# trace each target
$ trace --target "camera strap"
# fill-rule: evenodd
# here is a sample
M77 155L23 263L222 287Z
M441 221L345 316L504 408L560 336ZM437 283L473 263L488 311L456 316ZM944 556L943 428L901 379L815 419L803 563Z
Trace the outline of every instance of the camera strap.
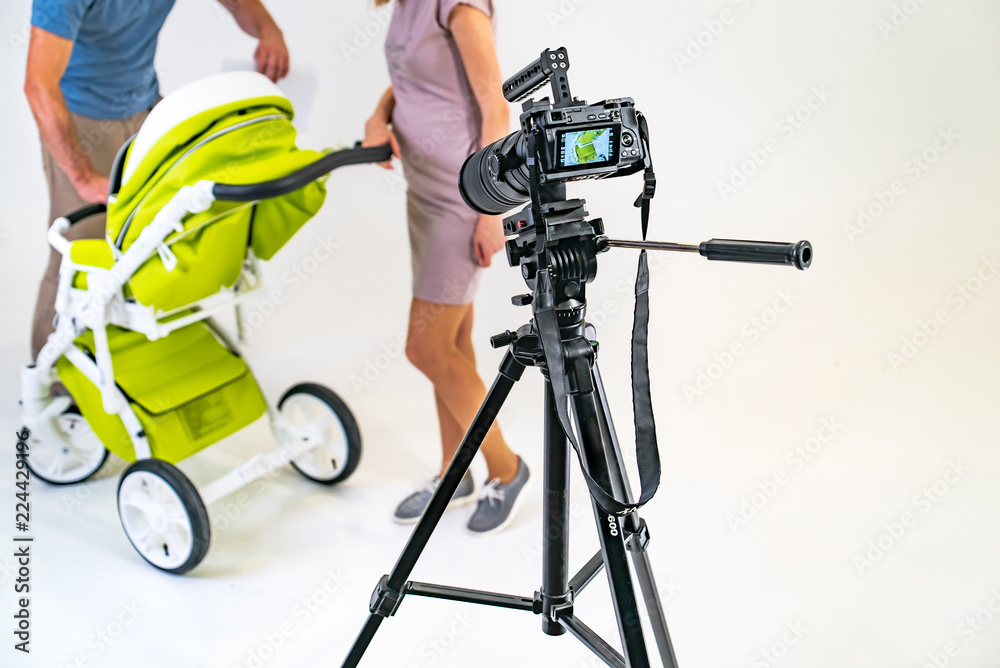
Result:
M648 124L642 112L636 112L642 146L644 150L644 180L643 191L635 201L634 206L641 209L641 226L642 238L646 241L651 200L655 194L656 179L652 163L652 156L649 149Z
M544 354L558 419L564 433L576 452L586 484L597 504L607 512L617 515L629 514L649 501L658 489L660 478L660 465L651 400L647 350L649 313L648 294L649 277L646 253L642 251L639 257L635 290L635 306L632 339L632 387L636 442L636 453L641 488L639 501L629 502L619 500L590 474L587 457L576 437L569 418L569 399L571 392L596 391L590 382L591 373L584 358L578 358L574 376L584 387L570 388L564 362L563 349L556 311L555 293L550 272L545 270L538 271L533 309L535 321ZM635 206L642 206L642 233L645 240L650 200L655 190L655 180L649 155L645 122L643 118L639 123L646 152L645 187ZM537 160L535 135L531 132L527 138L527 159L533 215L537 224L544 228L536 176Z
M638 259L633 327L631 345L632 349L631 370L636 442L636 453L641 485L640 505L652 498L660 483L661 467L651 397L649 370L648 366L649 274L646 250L641 250ZM645 153L644 182L643 191L634 205L641 208L641 225L642 239L646 241L651 200L655 193L656 180L649 146L648 125L644 115L637 113L641 139Z

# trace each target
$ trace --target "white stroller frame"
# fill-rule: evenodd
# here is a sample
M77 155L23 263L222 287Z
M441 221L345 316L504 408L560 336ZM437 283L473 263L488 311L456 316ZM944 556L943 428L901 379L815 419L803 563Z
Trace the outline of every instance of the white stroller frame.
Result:
M137 269L155 253L170 233L183 230L181 221L187 214L205 212L215 199L211 192L214 182L204 181L181 189L142 232L136 242L123 253L110 270L75 263L70 259L69 242L64 235L71 225L66 216L56 220L48 232L49 243L63 255L56 301L58 326L50 336L35 365L23 369L21 375L24 425L33 433L52 438L50 420L69 406L69 397L49 397L49 386L56 381L54 362L64 355L100 389L105 410L120 417L128 430L138 459L151 458L150 447L136 413L115 384L106 326L113 325L139 332L152 341L195 322L211 320L217 313L234 308L261 289L252 254L233 288L224 288L214 295L184 307L196 307L196 313L165 322L172 312L156 312L153 308L124 299L123 289ZM269 405L268 414L274 435L281 447L269 453L256 455L244 464L204 488L200 495L206 504L211 504L298 458L323 443L313 431L290 424ZM74 345L74 340L88 329L95 333L96 363ZM90 290L79 290L71 286L76 271L87 271ZM213 322L213 331L231 349L241 353L241 348Z
M110 325L141 333L149 340L160 339L181 328L204 321L218 340L241 358L241 347L214 322L214 315L235 308L238 339L243 340L238 306L261 288L254 252L249 248L234 285L173 311L162 311L126 298L125 289L133 275L157 253L169 272L176 261L166 240L170 234L183 232L185 216L206 212L217 199L251 204L293 192L342 165L384 161L390 158L388 146L335 151L287 176L260 184L230 186L203 180L180 188L122 253L113 248L114 261L110 269L73 262L66 233L73 224L106 209L95 204L55 221L48 231L48 241L62 256L56 302L57 323L34 365L21 369L22 416L29 443L28 467L35 476L54 484L80 483L101 468L108 454L74 406L71 397L50 395L51 384L59 380L55 363L63 356L98 389L105 412L120 417L135 449L136 461L123 473L118 491L119 515L128 538L147 562L164 571L182 574L197 565L206 555L211 534L206 507L289 464L306 477L329 486L351 475L361 455L360 433L347 405L329 389L312 383L298 384L287 391L276 408L267 403L266 412L278 448L257 455L198 490L177 467L154 458L142 425L129 400L116 384L107 330ZM76 339L88 330L94 333L94 360L77 347ZM75 273L86 272L87 289L73 287ZM62 467L70 457L82 464L69 472ZM211 79L195 84L212 91ZM250 73L230 73L216 77L245 77Z
M66 436L55 429L55 420L73 403L69 396L50 396L49 387L58 379L54 363L63 355L100 389L105 411L119 416L129 432L138 461L151 459L150 445L136 414L115 383L106 327L110 324L142 333L151 341L198 321L206 321L226 346L240 354L241 348L211 320L217 313L236 307L261 289L252 250L235 285L183 308L196 308L194 313L164 322L171 314L125 299L123 288L138 269L162 247L167 236L182 229L181 221L187 214L205 212L216 198L212 194L213 182L205 181L181 188L109 270L76 263L70 257L70 243L64 236L72 221L64 216L53 223L48 234L49 243L63 255L56 301L57 325L40 354L37 364L21 369L22 423L33 437L32 450L48 447L67 447ZM200 489L200 504L212 504L291 462L305 476L323 483L340 478L351 463L349 430L358 431L355 424L341 424L342 443L331 444L315 424L296 424L268 403L267 413L278 447L270 452L257 454L244 463ZM108 456L104 450L84 463L85 471L73 479L60 478L64 470L36 471L36 475L57 483L68 484L81 481L97 471ZM95 362L73 343L86 330L95 332ZM339 450L335 459L342 466L324 466L322 455L309 457L320 445ZM159 563L137 545L137 550L156 567L176 572L173 559ZM87 271L89 289L83 290L71 286L76 271ZM72 434L69 440L93 437L93 433ZM333 414L341 422L354 422L350 415L344 416Z

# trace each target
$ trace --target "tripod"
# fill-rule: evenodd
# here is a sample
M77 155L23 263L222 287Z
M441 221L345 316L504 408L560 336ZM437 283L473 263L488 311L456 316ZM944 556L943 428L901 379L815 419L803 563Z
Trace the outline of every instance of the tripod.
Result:
M556 416L551 382L546 375L544 441L542 587L532 596L520 596L408 581L411 572L513 386L528 365L546 369L541 344L533 324L527 324L514 333L508 332L491 338L494 347L509 346L497 376L478 413L390 574L382 577L372 597L369 617L342 666L357 666L382 621L395 613L405 595L430 597L526 611L542 615L542 631L549 635L573 634L610 666L620 668L644 668L650 666L627 557L630 552L664 668L676 668L676 661L646 550L650 534L636 511L622 519L605 512L592 500L601 548L572 579L568 574L569 530L569 445ZM628 494L627 478L596 361L596 343L586 339L583 309L574 309L559 326L568 369L586 369L586 373L569 372L571 381L580 391L572 397L577 425L593 478L612 487L621 497ZM624 656L574 615L574 600L603 569L607 570Z
M452 600L531 612L542 616L542 631L549 635L572 634L610 666L618 668L649 668L650 663L628 560L630 554L664 668L677 666L652 570L646 551L650 536L645 523L634 510L620 517L605 511L590 494L600 540L600 550L571 578L568 571L570 441L559 415L549 365L556 355L566 383L585 473L604 490L612 490L615 498L632 502L627 476L596 360L598 346L594 329L585 322L586 305L585 286L596 274L596 255L611 246L604 237L601 219L587 221L583 199L566 201L562 185L546 188L546 201L538 211L538 227L529 207L503 221L509 236L517 235L506 245L511 265L521 264L522 274L535 294L515 296L513 303L523 305L548 297L551 307L547 333L540 330L539 314L516 332L507 331L490 339L494 348L508 347L499 373L390 574L382 577L371 598L369 617L342 666L356 667L383 620L395 614L404 596L410 595ZM520 596L408 581L410 574L512 388L527 366L540 368L545 379L542 586L531 596ZM604 568L608 576L623 654L583 623L574 613L574 600ZM557 345L542 344L546 334L557 338ZM552 280L542 291L538 277Z
M563 184L546 185L530 206L504 220L510 265L519 267L533 293L513 297L515 305L535 304L535 315L526 326L491 337L493 348L507 347L499 373L391 572L381 578L371 597L368 618L344 662L344 668L357 666L382 622L396 613L405 595L415 595L531 612L542 617L542 633L555 636L569 632L612 668L647 668L651 666L628 559L630 554L663 668L678 668L647 552L650 532L636 510L596 359L598 346L594 328L586 323L586 286L596 275L598 254L615 246L702 254L707 259L791 265L803 270L811 264L812 248L806 240L794 244L714 239L697 245L608 240L600 217L588 221L584 200L566 200ZM544 439L542 587L531 596L517 596L407 580L512 388L528 366L539 368L544 376ZM569 450L576 442L597 525L601 549L574 575L569 577ZM645 359L648 275L644 258L641 254L636 287L636 326L633 332L633 402L644 402L645 410L636 410L638 444L640 420L645 425L644 444L656 452ZM575 616L574 601L602 570L606 571L623 652L618 651ZM655 492L655 482L647 488L649 472L641 469L644 502ZM636 384L637 354L640 359L645 386ZM604 506L619 506L614 515L597 502L602 492ZM569 424L567 407L560 397L568 401L574 425ZM652 464L658 481L659 457Z

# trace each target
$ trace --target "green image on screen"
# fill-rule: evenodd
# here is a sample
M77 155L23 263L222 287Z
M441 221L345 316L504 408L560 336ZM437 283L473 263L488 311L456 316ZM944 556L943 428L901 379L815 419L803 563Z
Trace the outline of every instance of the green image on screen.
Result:
M570 167L579 165L596 164L604 163L609 161L612 153L611 140L612 133L611 128L599 128L580 131L567 132L562 135L561 157L563 167Z

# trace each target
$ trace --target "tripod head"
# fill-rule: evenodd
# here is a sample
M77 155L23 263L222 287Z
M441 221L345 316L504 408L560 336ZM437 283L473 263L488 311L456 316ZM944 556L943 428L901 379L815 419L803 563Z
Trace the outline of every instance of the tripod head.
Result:
M506 242L507 260L512 267L520 266L521 274L532 294L515 296L511 301L516 305L530 305L537 296L537 277L540 269L548 272L553 284L555 304L560 315L583 310L586 304L585 286L596 277L599 248L604 231L602 218L588 220L585 199L565 199L565 185L558 184L541 187L538 209L539 220L535 220L534 206L530 205L503 220L505 236L513 237Z
M551 278L556 310L562 324L575 323L577 314L582 318L586 307L585 286L595 278L597 273L597 255L613 248L619 248L696 253L710 260L789 265L805 271L810 265L813 257L811 243L805 240L793 243L724 239L713 239L696 244L617 240L607 238L602 218L588 219L585 199L565 199L565 186L561 184L540 186L538 205L532 204L503 219L504 233L510 238L506 243L506 253L510 267L520 266L522 277L532 293L513 296L512 301L515 305L530 305L537 297L537 277L540 269L547 270ZM540 219L536 221L536 209Z

